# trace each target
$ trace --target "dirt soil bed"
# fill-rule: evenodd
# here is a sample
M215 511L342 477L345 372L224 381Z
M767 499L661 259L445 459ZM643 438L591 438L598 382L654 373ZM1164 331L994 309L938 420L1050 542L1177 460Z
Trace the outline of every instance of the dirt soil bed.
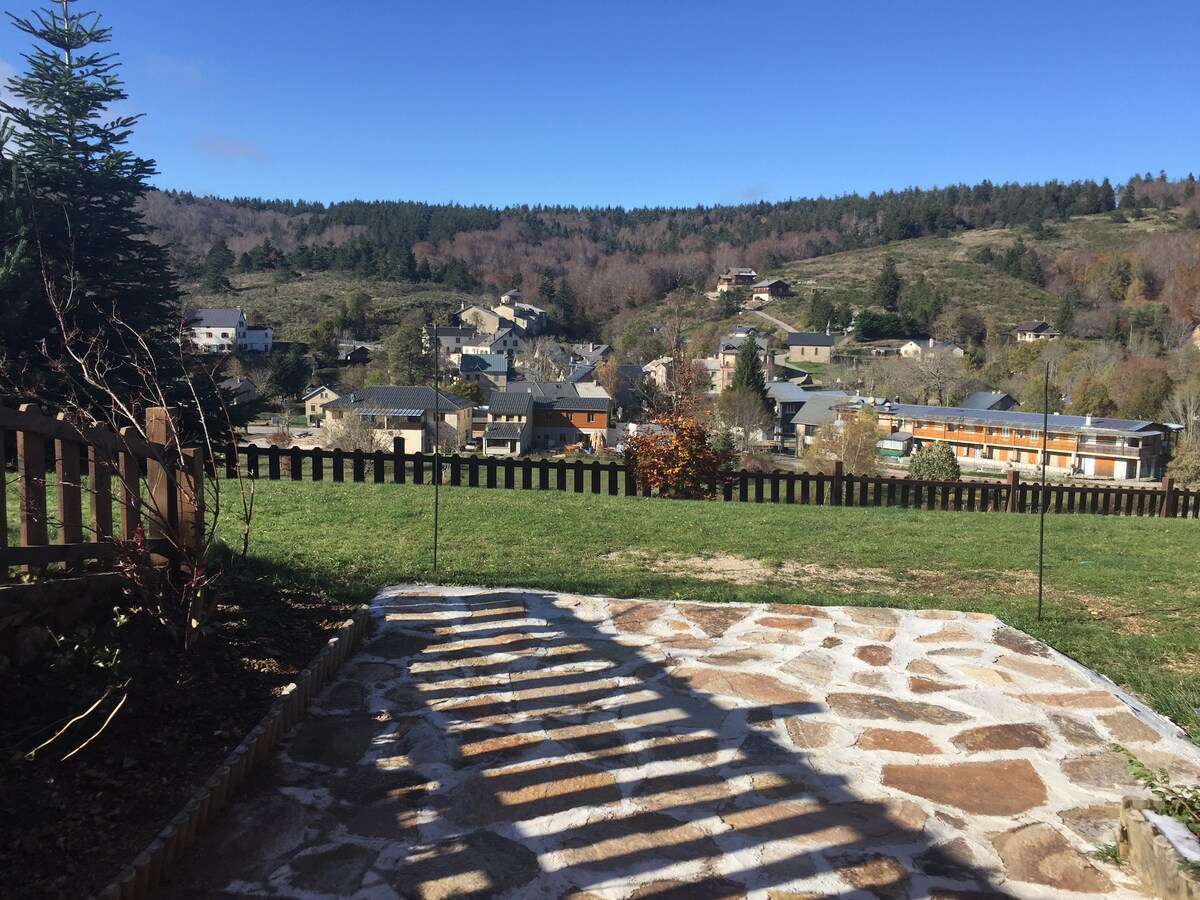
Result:
M85 897L100 890L154 838L243 736L257 724L281 689L294 679L351 610L290 589L246 583L238 590L236 600L219 608L211 634L186 655L166 645L156 623L134 619L117 628L110 621L80 628L25 668L0 675L0 794L4 799L0 828L0 897ZM110 685L115 687L95 711L29 760L26 755L103 696ZM120 702L121 706L97 738L68 760L62 759L95 733Z

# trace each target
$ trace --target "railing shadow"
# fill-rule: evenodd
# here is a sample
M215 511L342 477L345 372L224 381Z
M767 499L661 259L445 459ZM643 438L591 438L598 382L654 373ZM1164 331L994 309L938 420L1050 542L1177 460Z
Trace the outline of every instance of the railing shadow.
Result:
M808 700L801 681L746 672L736 653L711 654L713 629L663 636L652 606L619 601L618 627L544 593L486 590L454 596L391 595L376 601L380 627L323 697L273 766L236 807L229 826L204 842L193 864L167 893L202 897L221 890L287 896L308 892L395 896L629 896L663 898L738 897L752 891L802 891L804 896L1001 896L989 872L936 838L917 803L860 796L842 775L817 769L802 737L820 706Z

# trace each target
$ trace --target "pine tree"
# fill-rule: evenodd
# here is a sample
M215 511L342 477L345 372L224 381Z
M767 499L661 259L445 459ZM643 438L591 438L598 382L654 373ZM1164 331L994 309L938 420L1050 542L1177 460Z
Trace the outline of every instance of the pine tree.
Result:
M897 311L903 288L903 282L898 272L895 258L889 255L884 260L883 268L873 283L872 288L872 300L888 311Z
M224 239L218 239L206 255L203 268L202 287L206 290L214 292L227 290L231 287L226 274L235 262L235 256L228 246Z
M733 375L726 391L746 390L754 393L760 397L765 411L769 413L772 411L772 404L766 390L766 385L755 334L751 333L746 336L736 355Z
M0 353L28 391L34 384L47 400L65 400L66 388L54 368L64 360L67 341L84 342L87 353L105 361L111 381L125 383L134 397L149 354L170 348L181 321L178 290L164 248L146 239L149 229L135 205L146 192L155 165L123 148L139 116L111 116L110 107L127 99L112 55L94 50L110 40L110 28L100 26L98 15L72 13L72 0L59 0L58 9L38 12L28 19L12 18L15 26L38 43L26 57L29 71L8 81L15 103L0 101L0 195L8 198L0 215L0 240L7 249L0 263L0 288L5 296L0 322Z

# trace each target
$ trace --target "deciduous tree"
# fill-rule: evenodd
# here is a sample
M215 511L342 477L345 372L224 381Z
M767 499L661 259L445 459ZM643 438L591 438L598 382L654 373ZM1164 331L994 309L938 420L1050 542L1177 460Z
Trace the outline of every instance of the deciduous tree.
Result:
M712 499L723 468L728 463L729 455L713 447L708 432L693 416L667 414L654 421L661 429L643 431L628 438L627 449L638 485L659 497L683 499Z
M931 444L927 444L914 454L909 467L909 472L912 478L936 481L958 481L961 476L961 469L949 444L943 441L938 441Z
M805 466L811 471L832 472L834 462L841 461L847 473L861 475L874 475L878 473L877 443L880 437L878 429L878 416L873 410L863 409L850 418L820 426L804 456Z

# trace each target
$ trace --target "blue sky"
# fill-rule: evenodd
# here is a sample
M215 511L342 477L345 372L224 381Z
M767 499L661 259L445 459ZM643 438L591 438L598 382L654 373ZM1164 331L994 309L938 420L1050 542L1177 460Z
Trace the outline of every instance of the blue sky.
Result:
M1200 2L1175 2L748 2L522 1L400 3L396 0L80 0L76 8L100 10L123 64L129 110L144 113L131 148L158 163L157 186L208 194L315 199L404 199L501 205L523 203L641 206L734 203L950 184L1111 177L1116 184L1135 172L1200 173L1199 54ZM20 70L30 41L10 25L0 22L0 75ZM33 6L8 4L5 9L24 16Z

